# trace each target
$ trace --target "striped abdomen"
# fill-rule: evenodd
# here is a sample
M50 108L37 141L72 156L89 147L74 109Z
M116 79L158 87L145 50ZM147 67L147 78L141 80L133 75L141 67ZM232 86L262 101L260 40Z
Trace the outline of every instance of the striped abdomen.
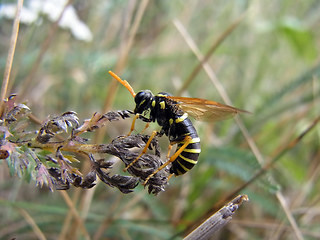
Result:
M172 125L174 125L172 129L174 129L176 135L179 139L189 135L192 139L192 140L176 159L172 162L172 166L170 172L176 175L181 175L185 173L191 169L197 162L199 155L201 151L200 143L200 139L197 134L196 130L193 125L189 118L186 117L189 116L185 113L183 116L179 116ZM179 142L177 148L176 152L184 145L184 141Z

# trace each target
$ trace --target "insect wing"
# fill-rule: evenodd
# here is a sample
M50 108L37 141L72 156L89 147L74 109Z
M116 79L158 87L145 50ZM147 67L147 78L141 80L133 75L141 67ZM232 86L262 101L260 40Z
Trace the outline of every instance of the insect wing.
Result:
M230 118L234 116L240 112L247 112L227 105L225 105L217 102L204 99L196 98L178 97L174 97L168 96L169 99L176 101L181 109L189 114L197 120L204 121L217 121L224 120Z

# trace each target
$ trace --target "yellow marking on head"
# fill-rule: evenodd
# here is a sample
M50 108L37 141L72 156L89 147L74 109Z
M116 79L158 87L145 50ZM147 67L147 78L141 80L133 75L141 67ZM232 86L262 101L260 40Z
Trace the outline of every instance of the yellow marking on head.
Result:
M158 104L160 104L160 108L163 109L165 109L166 106L164 101L162 101Z
M172 125L173 123L173 119L171 117L169 120L169 124Z
M185 112L182 116L178 117L175 121L177 123L181 122L188 118L188 114L186 113Z
M154 99L152 102L152 107L155 107L156 103L156 101Z
M140 107L146 100L145 99L141 101L139 105Z

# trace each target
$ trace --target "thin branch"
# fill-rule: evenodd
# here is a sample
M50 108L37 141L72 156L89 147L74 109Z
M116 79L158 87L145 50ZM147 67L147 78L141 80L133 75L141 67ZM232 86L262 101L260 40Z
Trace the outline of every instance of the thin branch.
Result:
M216 41L214 41L212 45L207 52L201 61L199 61L199 62L185 81L183 85L181 87L177 92L178 96L182 94L189 86L198 74L202 68L203 64L206 63L215 51L231 33L235 30L246 15L246 11L237 19L220 35Z
M116 74L120 75L126 64L128 59L128 56L134 42L135 37L139 26L140 26L143 15L149 2L149 0L144 0L140 2L135 19L133 21L132 26L129 33L128 38L125 43L126 44L121 44L122 48L120 50L120 55L116 65L114 71ZM116 94L118 86L119 85L117 81L113 80L112 80L109 85L107 89L106 97L104 101L104 105L102 111L102 112L106 112L110 109ZM99 129L96 134L94 141L95 142L101 142L105 134L106 130L106 128L102 129Z
M290 142L283 148L277 152L271 161L270 161L266 164L250 179L244 184L238 188L228 195L225 199L230 199L237 194L247 187L252 183L259 178L264 174L271 168L272 168L277 161L286 153L291 149L295 147L309 132L316 127L316 126L320 121L320 116L318 116L310 125L306 130L305 130L297 137Z
M287 225L285 225L281 222L272 222L271 223L269 219L262 219L259 221L254 220L250 219L251 220L241 219L234 219L231 224L231 229L233 225L237 225L241 227L250 228L257 230L260 229L265 230L269 230L273 231L277 229L281 224L282 231L288 232L292 231L291 226ZM304 235L309 237L313 239L320 239L320 232L313 232L308 230L302 229L301 230L301 231Z
M17 208L17 209L19 212L24 218L29 225L30 225L38 239L42 240L46 240L46 238L45 236L36 223L33 218L29 215L27 211L21 208Z
M112 222L114 220L116 211L121 201L119 200L123 197L119 195L118 196L112 204L110 205L109 210L104 219L101 223L99 227L95 228L97 229L94 235L93 239L96 240L102 239L102 236L103 234ZM133 199L128 202L131 203ZM123 207L122 209L121 213L123 211ZM118 214L119 215L122 213ZM140 198L139 199L140 201Z
M63 240L67 238L66 237L67 233L70 228L72 219L73 219L73 216L71 208L69 208L69 210L63 223L62 228L59 235L59 240ZM74 206L75 206L80 195L80 189L75 189L74 193L72 197L72 202Z
M1 89L0 104L0 116L2 116L3 110L3 99L5 99L7 92L10 76L13 61L15 50L16 45L19 31L20 18L22 6L23 6L23 0L18 0L16 13L15 16L11 38L10 43L10 47L7 59L4 76Z
M91 239L89 234L86 229L83 221L81 217L77 211L76 208L73 203L66 191L62 190L63 191L59 191L59 192L62 196L69 208L72 212L73 215L80 227L80 229L84 235L85 239L89 240Z
M292 214L288 205L287 201L283 195L279 190L276 194L277 198L281 205L289 221L291 226L293 229L297 239L301 240L304 239L303 235L295 219Z
M233 105L226 91L221 83L216 76L213 70L209 64L205 62L202 65L207 74L208 74L209 78L217 89L219 93L227 105ZM261 166L265 161L260 151L253 140L248 131L244 125L239 117L235 117L236 121L238 125L250 147L253 153ZM187 43L190 48L196 56L201 63L204 58L199 49L195 43L190 35L179 20L174 20L174 24ZM303 236L296 223L291 213L286 211L286 207L280 199L284 198L281 192L278 192L276 195L287 217L292 225L295 235L297 239L302 240Z
M121 45L122 47L120 50L120 56L118 60L114 71L118 74L120 74L125 66L127 62L129 53L132 47L138 29L141 23L142 18L145 12L147 6L150 0L143 0L138 7L137 13L132 25L131 29L125 43ZM107 88L107 92L103 107L102 112L107 112L111 107L115 97L117 91L118 85L117 81L112 80ZM105 135L107 128L102 128L97 131L95 135L94 142L101 142ZM94 193L95 189L89 192L84 193L83 197L86 201L86 205L90 207ZM84 164L84 168L88 168L88 164ZM82 215L85 220L87 213Z
M184 240L204 240L209 239L218 231L223 228L226 224L230 222L232 218L232 216L242 203L249 200L247 196L248 195L239 195L239 196L235 198L206 220L199 226L184 238Z
M264 174L286 153L291 149L295 147L309 132L316 127L316 126L320 121L320 117L319 115L310 125L310 126L297 137L290 142L280 151L278 153L271 161L263 166L251 179L246 182L241 186L232 192L215 204L215 206L205 213L203 218L205 218L210 215L217 209L217 206L221 206L224 202L228 201L238 194ZM296 223L289 210L284 198L283 197L281 193L278 197L278 193L276 193L276 195L282 206L290 222L291 226L291 228L296 227L294 228L298 228L298 227ZM300 229L295 229L296 237L298 232L302 233L301 232ZM301 238L299 239L303 239L303 235L301 234ZM187 229L191 229L191 225L190 227L187 227Z
M23 85L22 86L21 91L19 95L19 99L25 99L27 93L28 95L30 88L31 85L32 87L32 82L35 78L35 76L39 68L45 54L49 48L50 45L54 39L54 36L58 28L60 22L63 16L65 11L70 4L71 4L73 0L69 0L64 7L58 18L52 25L47 36L42 45L36 60L32 67L29 74L24 81Z
M143 16L147 6L149 2L149 0L144 0L140 2L135 19L133 21L132 26L130 30L126 44L123 44L123 48L120 49L120 55L116 65L115 68L114 72L118 74L121 73L125 66L126 65L129 53L133 45L136 34L141 22ZM113 80L110 84L103 108L103 112L104 112L108 111L113 101L116 91L113 91L117 88L118 84L117 82Z

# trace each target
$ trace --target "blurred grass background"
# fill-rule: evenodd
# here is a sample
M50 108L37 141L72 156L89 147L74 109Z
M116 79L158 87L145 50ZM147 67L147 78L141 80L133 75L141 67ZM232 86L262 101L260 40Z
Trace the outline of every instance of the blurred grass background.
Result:
M35 24L21 24L10 80L10 93L17 93L39 119L44 119L49 115L71 110L77 112L82 120L99 111L134 108L134 102L128 91L113 80L106 72L111 69L130 83L135 90L149 89L156 93L163 90L176 95L199 61L187 43L187 38L180 33L173 21L181 23L204 56L224 32L242 16L240 23L223 41L207 62L235 106L253 113L240 116L264 162L258 163L257 153L252 151L238 125L232 120L216 123L194 122L202 141L202 153L197 166L185 175L171 180L165 191L157 196L149 195L141 186L127 196L100 183L92 190L71 189L65 193L36 188L34 184L9 175L8 167L5 161L0 162L0 239L35 239L37 233L36 228L48 239L85 239L85 230L92 239L158 239L183 238L179 233L194 224L220 200L245 183L260 169L260 165L272 160L280 150L306 129L319 114L320 73L319 56L320 2L316 0L247 1L243 0L225 1L220 0L138 1L83 1L75 0L71 2L80 18L92 32L92 41L77 40L68 29L54 28L54 23L43 14ZM320 130L317 126L294 148L281 157L267 173L240 192L249 196L250 202L243 205L231 222L215 239L319 239L320 205L319 187L320 161L319 141ZM210 80L206 72L203 68L181 95L225 102L220 92ZM4 72L12 28L12 19L0 18L0 70ZM131 120L109 124L102 135L89 138L106 143L116 136L129 132ZM84 222L85 229L73 218L65 194L70 197L74 208L78 211ZM162 149L164 157L168 143L164 137ZM151 124L150 131L160 129L156 124ZM293 224L288 216L292 216L297 229L293 231ZM285 204L280 202L278 193L283 197ZM1 3L15 3L15 1L1 1ZM119 163L119 172L124 167ZM142 122L136 129L143 128Z

